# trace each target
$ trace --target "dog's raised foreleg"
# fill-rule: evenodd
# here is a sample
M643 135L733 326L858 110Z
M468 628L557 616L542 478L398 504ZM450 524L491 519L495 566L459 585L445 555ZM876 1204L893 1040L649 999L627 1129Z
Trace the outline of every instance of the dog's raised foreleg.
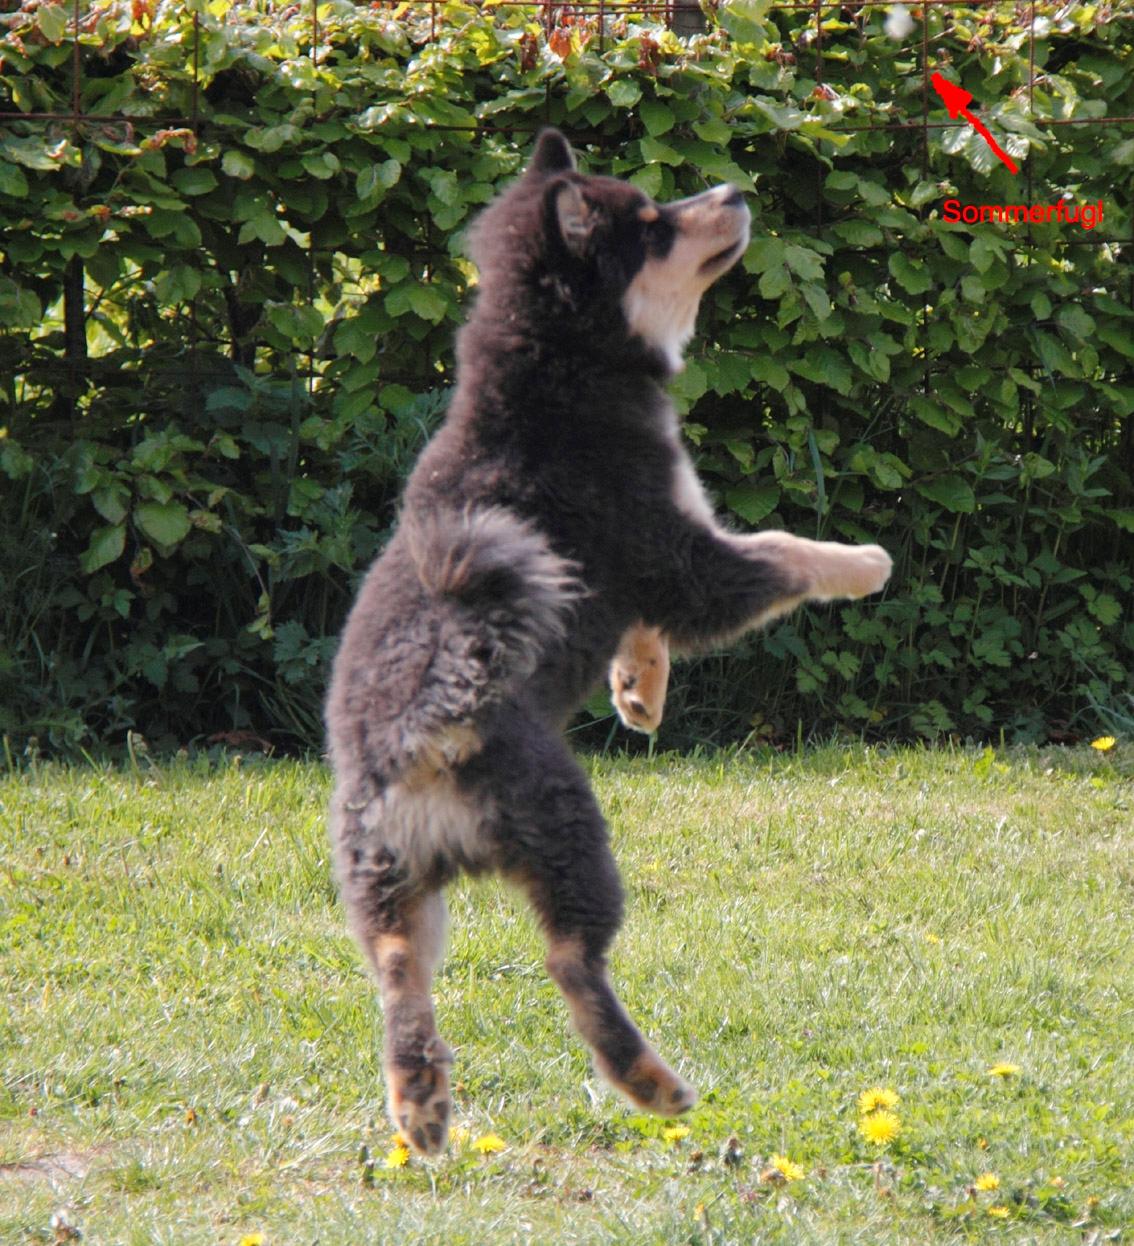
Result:
M694 525L682 518L670 544L677 556L665 571L641 582L642 595L636 603L643 617L661 628L675 652L690 652L727 641L785 614L805 602L864 597L885 587L891 570L891 557L878 545L854 545L810 540L776 530L747 535L732 534L718 528Z
M843 543L811 540L780 531L765 531L759 533L729 538L740 550L770 557L788 573L790 581L797 591L776 602L760 621L787 612L806 600L823 601L862 598L885 587L892 565L890 555L878 545L851 545Z

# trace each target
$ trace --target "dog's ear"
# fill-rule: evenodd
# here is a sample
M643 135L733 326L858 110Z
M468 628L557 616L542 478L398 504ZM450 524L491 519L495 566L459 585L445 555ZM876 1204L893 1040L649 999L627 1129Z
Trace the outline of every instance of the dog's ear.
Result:
M595 211L587 202L576 182L565 179L550 187L547 197L548 214L550 226L569 253L580 259L586 253L595 221Z
M539 134L527 172L539 176L564 172L573 172L576 167L574 158L569 145L561 132L553 128L545 128Z

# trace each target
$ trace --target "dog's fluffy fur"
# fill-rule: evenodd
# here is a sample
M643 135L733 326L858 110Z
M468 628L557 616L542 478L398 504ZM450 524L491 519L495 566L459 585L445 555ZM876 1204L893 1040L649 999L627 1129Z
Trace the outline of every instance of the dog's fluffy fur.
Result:
M459 871L498 870L527 891L548 940L547 966L602 1074L639 1106L669 1115L691 1106L696 1094L649 1047L613 993L605 959L622 914L622 892L602 815L561 734L570 715L598 682L636 620L685 649L721 641L810 599L865 595L883 587L891 562L881 549L804 541L776 531L740 537L718 527L684 449L663 383L679 365L701 294L746 248L750 214L735 189L723 186L678 203L658 205L627 182L580 175L561 134L544 132L525 175L484 212L470 239L481 280L474 310L458 339L458 381L445 424L424 452L406 487L399 528L361 587L335 663L327 714L335 784L330 821L336 870L350 925L376 971L385 1011L385 1063L391 1118L416 1151L437 1153L448 1138L450 1052L435 1030L430 983L445 938L442 887Z

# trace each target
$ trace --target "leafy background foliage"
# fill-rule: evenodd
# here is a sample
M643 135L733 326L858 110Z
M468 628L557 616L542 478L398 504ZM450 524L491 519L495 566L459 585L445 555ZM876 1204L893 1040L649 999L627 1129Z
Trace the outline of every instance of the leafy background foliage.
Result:
M731 179L751 198L756 227L744 263L709 295L689 363L674 387L704 479L738 526L783 526L809 536L884 541L898 562L893 586L881 602L804 612L733 653L679 667L663 740L672 745L840 728L870 735L1059 737L1131 725L1134 337L1131 202L1134 132L1099 119L1134 115L1134 19L1111 6L1038 3L1033 83L1025 14L1018 4L936 6L925 13L930 64L962 83L1024 171L1013 179L978 138L925 101L920 24L906 41L886 37L883 8L848 4L815 14L732 0L689 40L624 14L606 25L562 11L550 31L533 9L325 4L110 2L81 6L77 89L71 9L43 2L0 18L0 112L24 114L0 127L0 732L68 750L120 739L129 728L165 744L249 731L285 745L318 745L324 671L356 579L383 542L406 469L442 415L452 376L452 337L476 280L460 249L461 228L521 166L533 132L548 121L568 131L587 169L629 177L662 200ZM1061 195L1106 206L1102 227L955 225L941 219L942 201L1054 203Z

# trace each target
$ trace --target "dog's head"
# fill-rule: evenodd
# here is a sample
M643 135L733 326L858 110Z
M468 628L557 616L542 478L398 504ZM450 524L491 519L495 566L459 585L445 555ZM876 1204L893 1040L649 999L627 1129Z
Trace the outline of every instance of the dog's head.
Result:
M580 175L564 135L551 129L541 132L531 160L517 187L485 214L495 245L483 248L490 263L505 249L550 296L562 303L563 316L618 317L622 323L604 326L615 337L619 328L659 354L670 372L680 369L682 350L691 337L700 297L743 253L748 243L750 214L741 194L727 184L675 203L658 204L633 184L613 178ZM486 267L474 248L474 259Z

